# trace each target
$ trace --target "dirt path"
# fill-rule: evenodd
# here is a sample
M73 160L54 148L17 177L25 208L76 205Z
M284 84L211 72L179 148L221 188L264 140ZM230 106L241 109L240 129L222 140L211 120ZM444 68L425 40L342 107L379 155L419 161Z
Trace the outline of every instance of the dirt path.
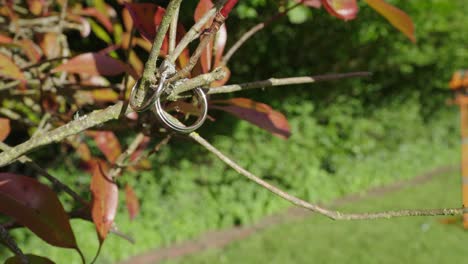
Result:
M262 218L257 224L250 226L236 227L229 229L210 232L203 234L197 239L188 241L165 248L156 249L140 255L135 256L119 264L152 264L157 263L163 260L172 259L200 252L207 249L216 248L221 248L232 242L243 239L254 233L274 225L304 218L313 214L309 211L298 207L292 207L287 210L273 215ZM327 205L332 207L354 202L365 199L384 195L408 187L422 184L431 180L435 177L459 170L458 166L443 166L413 178L407 181L400 181L390 185L371 189L364 193L351 195L340 198Z

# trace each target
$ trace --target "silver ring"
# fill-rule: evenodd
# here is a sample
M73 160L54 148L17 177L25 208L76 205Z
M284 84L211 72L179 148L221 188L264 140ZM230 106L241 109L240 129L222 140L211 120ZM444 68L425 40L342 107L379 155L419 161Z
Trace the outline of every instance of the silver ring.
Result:
M175 123L169 118L169 114L165 112L161 105L161 95L164 89L159 89L156 93L155 108L155 112L160 122L171 129L177 132L182 133L188 133L192 132L202 126L202 125L206 119L208 110L208 104L207 99L205 94L201 88L195 88L194 91L197 96L201 105L201 112L198 118L195 123L189 126L184 126L181 122Z

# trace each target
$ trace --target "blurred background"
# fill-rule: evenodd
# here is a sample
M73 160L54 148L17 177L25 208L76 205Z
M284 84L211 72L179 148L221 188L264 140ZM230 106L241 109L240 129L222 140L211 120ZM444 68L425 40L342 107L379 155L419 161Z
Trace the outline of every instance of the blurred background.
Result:
M460 176L457 169L460 159L458 106L446 104L452 96L447 86L454 71L468 66L468 20L465 0L429 0L423 1L387 0L409 14L415 23L417 43L413 44L361 0L358 18L347 23L336 19L323 10L299 7L258 33L236 53L229 63L232 74L229 84L274 78L356 71L371 71L372 77L240 92L236 95L268 104L285 115L290 122L292 135L288 140L282 140L246 122L213 110L216 122L209 122L198 132L244 167L268 181L308 201L327 204L352 194L364 194L368 189L408 180L439 168L449 166L453 167L423 181L414 181L394 191L385 191L361 199L349 200L337 207L347 211L377 211L404 208L461 207ZM286 212L291 205L243 178L202 148L185 138L176 138L151 159L152 171L127 172L123 180L133 185L141 204L141 212L133 222L129 219L122 199L116 221L120 231L134 236L135 244L111 235L104 244L98 263L117 263L138 255L198 238L210 231L253 227L248 238L237 241L227 247L198 252L187 257L168 260L169 263L430 263L463 261L468 236L458 225L441 224L457 221L445 218L412 218L355 222L336 222L320 216L302 215L295 218ZM240 2L227 21L228 48L250 28L277 13L275 0L246 0ZM59 263L80 263L79 256L71 250L53 248L25 230L14 230L14 234L25 251L45 255ZM71 220L80 246L87 256L92 256L98 246L93 224L77 220ZM50 169L54 174L84 193L88 190L90 175L65 165ZM186 8L181 18L185 25L193 24L193 9ZM263 225L265 216L277 215L282 220ZM88 46L99 40L90 36ZM195 7L197 1L184 1ZM137 263L134 258L126 263Z

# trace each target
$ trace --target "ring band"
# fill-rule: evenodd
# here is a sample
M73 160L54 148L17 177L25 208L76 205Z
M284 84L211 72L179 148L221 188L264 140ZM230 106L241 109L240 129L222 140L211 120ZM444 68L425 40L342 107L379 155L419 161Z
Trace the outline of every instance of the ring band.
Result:
M160 122L171 129L177 132L182 133L188 133L192 132L200 127L204 122L207 116L208 108L208 104L207 99L205 94L201 88L195 88L194 91L198 98L201 105L201 112L198 118L195 123L189 126L186 126L182 124L175 123L168 118L169 114L165 112L161 105L161 99L162 89L158 90L156 94L155 107L155 112Z

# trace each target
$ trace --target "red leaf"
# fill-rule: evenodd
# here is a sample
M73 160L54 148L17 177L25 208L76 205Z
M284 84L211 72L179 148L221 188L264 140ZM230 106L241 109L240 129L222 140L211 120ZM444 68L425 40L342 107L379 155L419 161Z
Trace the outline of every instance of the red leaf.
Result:
M227 18L233 7L237 4L238 0L228 0L227 2L221 10L220 12L223 16Z
M88 131L87 134L91 136L92 136L98 147L105 156L107 160L111 163L114 163L120 154L122 153L121 146L118 139L112 131Z
M50 244L58 247L73 248L78 249L74 235L70 225L68 216L57 197L55 192L45 185L32 178L11 173L0 173L0 212L13 218L36 234L39 237Z
M112 23L110 19L108 14L100 12L100 11L95 8L86 8L82 10L78 13L81 15L91 16L95 18L105 27L108 32L113 32L113 28Z
M382 0L364 0L369 5L376 11L383 16L396 28L409 38L413 42L417 42L414 34L414 25L410 17L406 13L399 9L389 4Z
M44 0L27 0L28 6L31 13L37 16L41 14L44 6L45 2Z
M146 3L125 3L125 6L129 12L133 20L134 24L136 28L143 37L152 42L155 37L157 29L157 25L160 23L165 12L164 8L162 8L154 4Z
M197 22L202 18L204 14L208 11L214 6L211 0L200 0L199 3L198 3L194 13L194 18L195 22ZM211 23L207 23L208 25Z
M31 254L27 254L24 256L26 256L30 264L53 264L56 262L54 262L49 259L45 257L35 255ZM23 264L20 257L18 256L14 256L7 259L4 264Z
M10 58L5 55L1 53L0 54L0 77L25 81L25 78L21 70Z
M205 50L202 53L200 57L200 61L202 69L202 73L206 73L209 72L212 66L211 63L212 59L213 41L211 41L207 46ZM213 4L211 0L200 0L195 10L194 17L195 22L198 22L203 16L203 15L213 7ZM212 19L206 23L202 29L202 30L206 28L212 23Z
M351 20L355 18L357 14L359 9L356 0L322 0L322 3L328 12L332 15L340 19L347 20Z
M302 4L310 7L316 8L320 8L321 6L321 0L294 0L299 3L302 2Z
M13 39L11 38L0 34L0 44L11 44L13 41Z
M0 118L0 142L1 142L6 139L9 134L11 130L10 124L10 120L6 118Z
M22 48L25 54L29 59L31 61L35 63L39 61L39 60L42 55L40 48L31 40L29 39L24 39L20 41L19 40L19 44Z
M51 58L55 58L59 57L61 53L60 46L58 41L58 37L57 33L51 32L50 32L40 35L38 41L41 48L46 57L50 59Z
M92 195L92 202L91 213L93 221L95 224L99 240L101 244L105 239L114 221L116 215L118 204L118 188L114 181L110 179L108 179L106 174L109 170L107 164L101 160L94 160L92 163L92 178L90 187Z
M226 46L227 38L227 30L225 24L223 24L220 28L217 34L216 33L214 49L215 49L215 56L214 67L220 66L219 65L221 61L225 46Z
M71 73L87 74L92 75L115 76L125 72L129 73L133 78L138 79L137 73L130 67L121 61L105 55L100 53L85 53L75 57L71 59L65 63L53 69L52 72L58 72L65 71Z
M132 220L139 214L140 208L138 199L135 193L133 188L129 185L127 184L125 188L126 198L126 204L130 219L131 220Z
M210 105L212 108L222 110L228 112L257 126L268 131L274 135L284 139L286 139L291 135L289 123L283 114L274 110L268 105L250 100L246 98L235 98L227 100L221 100L211 101L215 105Z

